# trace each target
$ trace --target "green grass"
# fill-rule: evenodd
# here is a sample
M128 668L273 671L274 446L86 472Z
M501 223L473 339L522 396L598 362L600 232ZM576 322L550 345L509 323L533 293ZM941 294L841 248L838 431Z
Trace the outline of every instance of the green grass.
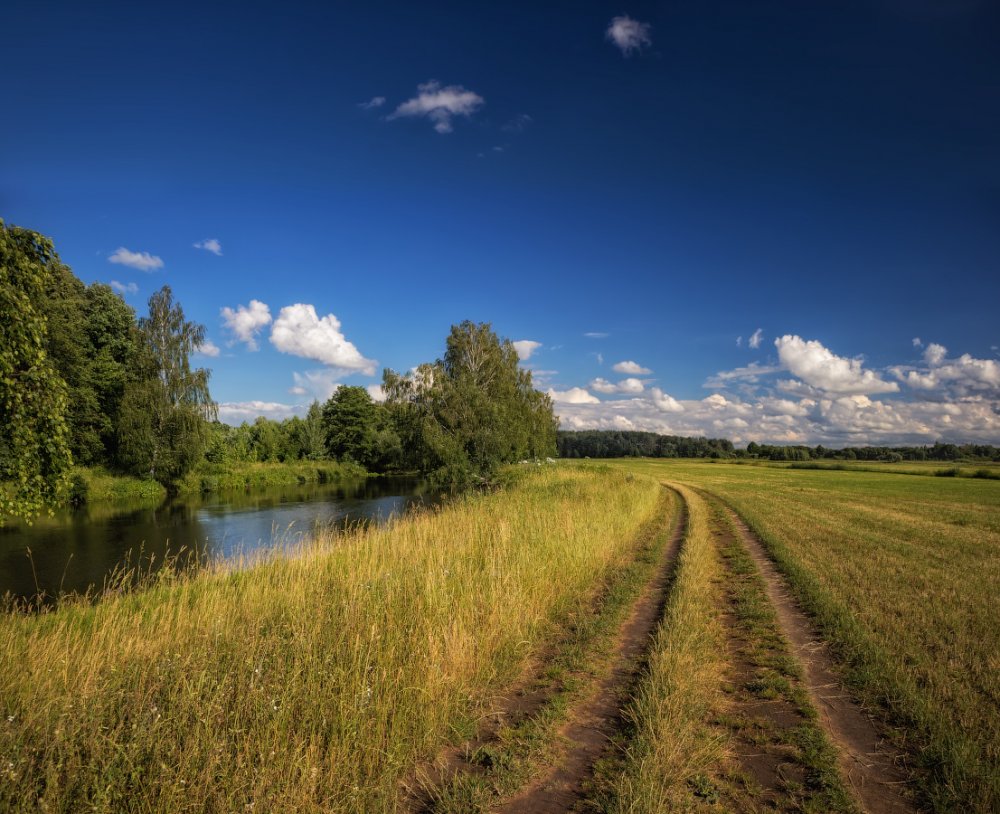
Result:
M386 526L320 540L296 556L282 557L239 571L223 568L175 577L166 571L146 590L104 598L95 604L69 603L37 615L6 614L0 620L0 811L371 812L393 810L401 779L447 744L470 735L495 694L510 684L565 617L591 598L595 586L633 550L636 533L660 504L661 489L655 482L611 470L585 472L552 467L526 473L503 492L457 499L443 508L406 517Z
M601 765L596 782L597 802L601 810L618 814L637 814L698 810L705 804L705 777L726 757L726 739L713 730L708 723L721 706L722 676L725 664L724 638L716 607L720 565L707 527L708 508L704 501L692 491L678 487L689 507L688 528L663 618L652 643L647 670L627 713L631 726L620 760Z
M895 729L895 738L913 754L924 801L935 811L991 812L1000 809L1000 606L1000 483L986 478L916 478L889 472L828 471L648 460L615 462L625 469L700 486L734 506L761 538L805 608L812 613L858 695Z

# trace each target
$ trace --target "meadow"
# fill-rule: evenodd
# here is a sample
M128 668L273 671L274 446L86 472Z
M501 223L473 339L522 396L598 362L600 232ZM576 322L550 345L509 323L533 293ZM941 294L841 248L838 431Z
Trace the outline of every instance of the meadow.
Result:
M162 575L160 583L91 603L69 601L41 614L8 612L0 621L0 809L7 811L392 811L404 776L446 744L470 734L498 691L513 682L539 645L593 598L603 576L617 574L635 555L635 535L662 504L662 489L653 481L614 471L593 473L552 467L522 474L502 492L456 499L446 507L335 538L319 538L307 551L238 570L229 565L192 574Z
M1000 615L1000 483L989 479L922 477L890 472L736 466L725 462L622 460L615 465L664 480L690 484L720 497L740 513L763 542L799 600L812 615L844 668L848 684L883 720L912 759L911 767L926 805L940 811L992 811L1000 802L1000 638L996 622Z

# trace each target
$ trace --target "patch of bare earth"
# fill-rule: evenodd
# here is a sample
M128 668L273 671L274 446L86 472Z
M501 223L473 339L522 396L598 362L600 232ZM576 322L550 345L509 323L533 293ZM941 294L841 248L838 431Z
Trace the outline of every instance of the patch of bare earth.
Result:
M623 722L623 706L640 673L642 662L664 609L675 563L686 530L686 510L679 520L661 563L616 634L612 660L592 692L571 708L566 721L558 732L561 744L556 758L546 771L502 804L498 810L507 814L545 814L572 811L585 797L585 786L592 776L595 763L607 753L614 735L621 729Z
M573 746L563 751L562 758L549 774L533 783L506 804L512 806L538 799L538 807L501 809L513 811L566 811L580 794L594 762L600 757L621 716L619 694L638 672L636 661L644 652L663 608L670 576L686 527L686 508L681 504L662 563L636 603L616 642L614 663L610 673L601 682L599 690L570 712L569 720L559 733ZM437 809L437 793L462 775L484 775L489 768L476 758L500 740L500 732L514 728L540 714L564 688L562 681L553 681L546 673L547 666L566 643L564 638L549 643L533 656L519 681L503 694L496 697L489 713L481 720L476 735L462 744L447 747L403 783L399 810L413 814L429 814ZM643 533L654 534L663 531L662 521L655 521ZM603 598L595 596L593 612L598 613ZM664 502L661 511L672 504Z
M803 668L804 686L819 716L819 723L837 749L842 778L867 814L906 814L919 811L908 795L905 755L881 737L873 720L845 689L828 649L809 618L790 594L785 580L777 571L760 541L733 510L726 507L726 511L743 544L763 578L768 598L775 611L780 632L790 645L792 655ZM779 760L764 757L761 752L750 752L745 757L755 775L767 786L767 777L783 770ZM782 710L777 717L786 719L784 725L791 723L788 710ZM757 711L773 717L779 712L765 707Z

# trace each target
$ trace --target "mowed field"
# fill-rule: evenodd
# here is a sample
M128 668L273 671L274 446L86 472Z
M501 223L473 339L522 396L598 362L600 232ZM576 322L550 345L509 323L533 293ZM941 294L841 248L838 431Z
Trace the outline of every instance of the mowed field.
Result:
M839 812L996 811L999 804L1000 700L996 590L1000 583L1000 481L856 471L793 469L684 461L620 460L519 468L497 492L464 497L384 526L322 538L295 555L159 578L155 584L91 602L72 600L39 614L12 610L0 617L0 811L408 812L542 814L549 812Z
M942 811L995 811L1000 802L1000 481L916 476L882 471L837 471L744 466L706 461L622 460L615 465L668 481L688 484L720 497L740 514L761 539L798 600L813 617L832 649L850 687L884 723L907 754L925 804Z

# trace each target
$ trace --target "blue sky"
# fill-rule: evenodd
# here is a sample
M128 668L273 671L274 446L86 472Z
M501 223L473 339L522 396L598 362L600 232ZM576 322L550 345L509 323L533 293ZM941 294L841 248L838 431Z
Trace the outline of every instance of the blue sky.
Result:
M140 314L150 293L168 283L190 317L208 328L212 390L226 420L291 414L340 383L377 386L384 365L401 371L439 356L450 324L466 319L488 322L519 345L542 388L551 390L565 428L619 427L756 440L837 444L1000 440L1000 92L1000 10L990 2L909 0L832 3L735 2L489 4L72 3L6 2L4 127L0 131L0 217L52 236L63 258L84 281L114 282Z

